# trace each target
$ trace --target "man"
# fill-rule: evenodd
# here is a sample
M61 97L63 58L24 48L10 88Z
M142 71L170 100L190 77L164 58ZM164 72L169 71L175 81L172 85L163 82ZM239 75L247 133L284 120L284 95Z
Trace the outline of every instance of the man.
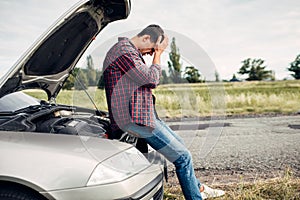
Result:
M131 39L125 38L119 38L119 40L107 53L104 63L104 80L109 113L111 122L112 132L116 132L122 130L140 138L144 138L149 145L167 158L171 162L176 166L176 173L182 189L185 198L193 200L202 198L207 193L213 192L219 195L223 195L224 191L214 190L202 184L196 179L193 168L191 155L185 146L181 138L174 132L161 120L157 117L154 106L154 97L151 90L157 87L161 74L161 56L168 45L168 38L159 25L149 25L138 34ZM152 66L148 67L145 63L143 56L148 54L153 56Z

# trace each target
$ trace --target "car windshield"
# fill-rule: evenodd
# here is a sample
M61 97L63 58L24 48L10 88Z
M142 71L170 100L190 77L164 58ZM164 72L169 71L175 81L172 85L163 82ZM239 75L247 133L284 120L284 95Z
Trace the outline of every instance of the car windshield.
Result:
M0 111L1 113L6 112L15 112L21 109L27 108L27 107L31 106L35 106L40 105L40 103L37 99L25 94L22 92L16 92L7 95L1 98L0 99Z

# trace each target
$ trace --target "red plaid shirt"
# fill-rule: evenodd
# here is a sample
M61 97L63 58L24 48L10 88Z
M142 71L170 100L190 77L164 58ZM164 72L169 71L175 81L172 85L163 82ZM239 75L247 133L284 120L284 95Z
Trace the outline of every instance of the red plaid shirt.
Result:
M159 79L161 75L161 69L160 65L155 65L147 66L141 54L135 46L130 42L128 38L119 38L118 42L109 50L104 61L104 76L106 95L112 131L122 128L129 123L134 123L147 126L154 128L154 107L152 91L159 83Z

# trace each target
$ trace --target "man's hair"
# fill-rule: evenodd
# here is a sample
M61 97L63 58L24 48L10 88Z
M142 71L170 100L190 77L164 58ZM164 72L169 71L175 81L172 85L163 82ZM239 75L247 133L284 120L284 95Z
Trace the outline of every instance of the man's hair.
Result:
M150 41L154 43L156 43L158 39L158 37L164 35L164 31L163 30L159 25L152 24L148 26L141 31L137 36L140 37L146 35L150 35Z

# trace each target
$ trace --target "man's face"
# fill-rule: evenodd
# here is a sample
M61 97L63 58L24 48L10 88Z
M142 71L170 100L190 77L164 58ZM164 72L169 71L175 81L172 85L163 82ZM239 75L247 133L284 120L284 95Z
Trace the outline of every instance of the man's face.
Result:
M154 54L155 50L155 44L154 47L150 48L141 49L140 51L143 56L146 55L148 55L152 56Z
M155 51L156 43L151 42L150 37L151 36L147 37L144 37L142 41L143 41L142 49L141 47L139 50L144 57L144 55L148 55L152 56L153 55Z
M143 56L148 55L152 56L154 54L155 50L155 43L151 43L153 44L148 46L150 47L146 47L142 49L140 49L140 51Z

